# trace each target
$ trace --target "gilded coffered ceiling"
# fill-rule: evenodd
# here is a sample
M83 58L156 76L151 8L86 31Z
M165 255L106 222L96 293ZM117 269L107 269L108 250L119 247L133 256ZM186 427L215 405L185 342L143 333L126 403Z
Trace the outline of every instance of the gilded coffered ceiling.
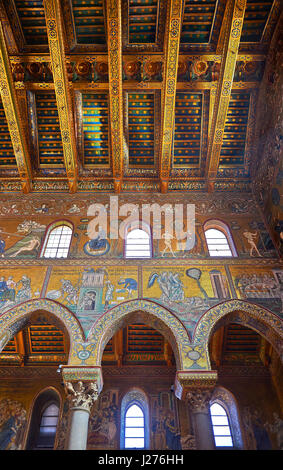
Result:
M0 191L42 192L47 191L81 192L86 191L139 191L162 192L181 190L249 190L251 181L250 170L251 160L255 158L255 132L257 117L257 102L271 40L280 18L280 1L220 0L0 0L0 96Z

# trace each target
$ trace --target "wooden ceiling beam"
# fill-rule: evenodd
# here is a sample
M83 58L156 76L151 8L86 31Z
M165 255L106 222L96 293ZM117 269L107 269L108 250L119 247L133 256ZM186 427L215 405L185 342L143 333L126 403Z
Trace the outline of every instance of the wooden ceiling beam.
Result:
M184 0L169 0L169 14L167 32L165 39L165 72L163 84L162 99L162 104L163 108L162 112L161 129L161 140L159 165L160 183L160 189L162 193L166 193L168 189L169 178L171 169L172 155L172 145L174 134L175 108L175 102L177 82L178 64L180 40L182 25L182 18L184 6Z
M14 34L14 32L11 26L9 19L3 0L0 0L0 20L2 24L3 29L6 41L8 53L11 54L15 54L19 55L20 49L17 43L17 39ZM13 8L14 8L14 4L10 2L9 1L9 6ZM21 35L21 30L19 27L18 32L18 36ZM21 46L23 43L21 40L20 42ZM7 7L7 2L6 5Z
M75 132L74 118L71 95L66 66L64 31L62 14L60 4L57 0L44 0L44 6L49 48L51 60L55 92L61 133L65 167L69 186L69 190L73 193L77 191L78 170L78 161Z
M122 20L121 15L122 9L121 0L106 0L107 32L108 58L109 82L110 125L112 168L114 184L114 191L119 194L122 185L124 161L124 143L123 120L123 99L122 76Z
M226 22L227 26L225 33L223 48L223 53L221 63L220 74L215 95L210 104L213 108L213 112L211 120L210 131L208 146L206 174L208 186L208 190L213 190L218 169L224 131L227 114L230 98L238 53L241 35L245 12L247 0L229 0L225 13L224 21Z
M24 116L21 116L21 114L13 79L12 71L10 63L3 29L2 23L0 20L0 92L3 106L8 125L9 130L21 182L23 192L26 193L30 192L32 187L32 171L28 143L26 138L24 122L23 123Z

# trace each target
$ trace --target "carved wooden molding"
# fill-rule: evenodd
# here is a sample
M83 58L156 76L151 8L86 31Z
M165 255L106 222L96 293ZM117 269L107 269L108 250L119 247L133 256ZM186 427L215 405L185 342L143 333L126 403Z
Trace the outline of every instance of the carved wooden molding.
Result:
M168 30L165 41L165 49L166 53L165 64L165 78L163 83L162 104L163 108L161 126L161 136L160 159L160 178L161 192L166 193L168 189L168 182L170 174L172 158L172 144L174 133L175 107L175 101L177 81L178 63L183 10L184 4L184 0L171 0L167 29Z
M216 92L215 100L212 100L211 105L214 103L213 115L211 120L209 141L208 146L207 169L207 179L211 190L214 190L214 181L217 174L226 118L229 104L237 58L244 18L247 0L229 0L230 2L227 6L225 14L227 18L227 25L226 34L224 40L223 53L221 63L220 75Z
M114 191L120 193L123 174L124 147L123 124L123 102L122 79L122 31L121 8L121 0L107 0L106 5L107 14L108 48L109 72L109 89L111 142L112 160L112 164L114 183Z
M20 116L20 111L16 92L13 81L12 72L6 45L2 24L0 21L0 92L10 134L21 182L22 190L25 194L31 191L31 186L32 174L30 156L28 146L24 130L25 128Z
M62 14L60 8L60 3L55 0L44 0L44 6L45 14L48 38L52 68L54 83L61 133L65 165L70 192L76 192L77 188L77 176L78 176L76 143L74 122L71 95L66 67L65 44L64 39Z

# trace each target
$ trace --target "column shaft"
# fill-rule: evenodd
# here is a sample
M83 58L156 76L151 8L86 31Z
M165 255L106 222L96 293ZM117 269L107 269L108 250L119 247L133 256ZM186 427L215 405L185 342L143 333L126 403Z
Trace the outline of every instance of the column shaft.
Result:
M215 450L213 431L209 412L197 411L192 412L194 421L195 433L196 444L198 450Z
M68 446L68 450L86 450L87 445L88 431L89 416L90 414L88 410L83 408L75 407L71 409L71 420L69 438Z

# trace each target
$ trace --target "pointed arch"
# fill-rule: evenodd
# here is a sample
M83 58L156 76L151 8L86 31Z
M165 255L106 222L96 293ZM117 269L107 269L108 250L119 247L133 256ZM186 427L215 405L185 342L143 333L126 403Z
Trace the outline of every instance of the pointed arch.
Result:
M53 300L47 299L37 299L24 302L3 313L0 317L0 351L4 348L5 344L19 331L24 327L32 314L39 311L43 311L54 316L61 325L63 329L68 335L70 344L69 357L69 363L78 362L77 357L77 346L85 341L83 330L79 322L73 313L63 305Z
M200 319L196 327L194 334L194 344L201 343L204 345L207 352L210 339L215 330L224 325L232 322L241 324L254 330L269 341L281 358L283 360L283 350L282 346L283 332L283 322L278 316L265 308L253 303L242 300L229 300L221 303L207 311Z
M94 365L100 366L103 352L105 346L112 336L119 330L132 322L136 321L145 323L151 326L160 332L170 343L175 355L177 369L182 370L189 368L188 363L192 363L187 357L187 353L191 350L189 334L185 327L182 323L174 314L164 307L152 301L139 299L125 302L109 310L94 324L89 333L88 340L94 343L93 354Z

